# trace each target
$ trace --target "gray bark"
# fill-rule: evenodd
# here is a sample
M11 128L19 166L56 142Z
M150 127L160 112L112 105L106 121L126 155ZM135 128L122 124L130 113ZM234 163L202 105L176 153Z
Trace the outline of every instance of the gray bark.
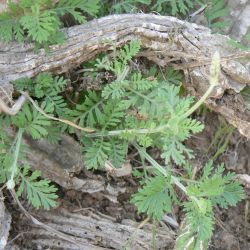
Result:
M9 233L11 221L11 216L10 214L5 207L4 202L4 198L1 191L0 192L0 250L4 250L8 240Z
M250 52L241 53L228 44L229 37L211 33L209 29L195 24L179 20L173 17L158 16L151 14L123 14L104 17L87 23L82 25L72 27L64 30L67 39L63 45L54 45L50 47L50 52L47 56L44 50L40 50L38 54L33 53L34 44L20 44L12 43L8 44L0 43L0 86L11 87L10 82L21 77L33 77L39 73L45 71L49 71L57 74L65 72L94 57L102 51L111 50L113 46L119 46L133 39L140 39L142 44L142 50L141 55L153 61L163 67L171 64L173 66L184 71L186 78L185 84L190 93L199 98L207 88L209 84L209 66L211 58L215 51L219 51L222 58L220 84L206 103L213 110L221 114L232 124L238 128L240 132L248 138L250 138L250 112L246 107L239 93L245 86L250 85L250 71L249 60L239 62L234 58L246 56L249 59Z
M98 249L136 249L141 250L152 249L173 249L175 233L164 224L158 225L154 237L153 234L153 227L151 224L147 224L141 228L138 228L139 224L130 220L124 220L120 223L115 222L114 218L105 216L92 210L84 209L79 209L82 211L74 212L61 208L48 212L35 212L37 218L38 218L49 226L69 236L74 238L77 244L63 240L47 231L31 224L30 229L26 236L29 240L24 243L23 247L27 249L39 246L43 249L77 249L81 250ZM28 222L25 217L20 223L26 226ZM155 239L155 248L152 245Z

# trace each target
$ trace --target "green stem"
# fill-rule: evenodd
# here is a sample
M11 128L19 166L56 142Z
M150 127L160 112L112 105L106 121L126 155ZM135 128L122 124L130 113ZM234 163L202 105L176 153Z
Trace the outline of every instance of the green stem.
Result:
M170 127L169 126L167 123L166 125L160 126L153 129L148 129L144 128L140 129L128 129L118 130L108 131L104 134L105 133L98 133L86 134L87 137L92 137L90 138L97 137L113 136L117 136L123 133L130 133L135 134L133 133L140 134L151 134L158 133Z
M17 169L17 163L19 155L21 143L22 139L23 129L19 129L17 134L16 137L16 144L15 148L14 155L13 163L11 169L11 176L7 183L7 188L9 189L13 189L15 185L14 179Z
M124 80L128 74L129 72L129 68L130 67L126 66L125 67L121 73L122 74L119 74L116 81L119 82Z
M205 93L198 102L187 111L181 118L184 119L191 115L199 106L205 102L205 101L209 96L212 92L215 86L216 86L219 84L220 66L220 57L219 52L215 52L212 58L212 60L210 70L210 77L209 81L210 85L206 92Z
M169 176L169 174L166 169L159 164L147 153L145 149L140 147L137 143L136 144L135 142L131 144L137 149L139 153L147 159L155 168L165 176ZM171 176L171 181L177 186L186 194L187 194L187 190L185 186L180 182L178 178L172 175Z
M105 133L94 133L86 135L88 137L92 137L90 138L97 137L114 136L118 136L123 133L143 134L151 134L158 133L165 130L166 129L170 128L169 124L164 124L166 125L159 126L153 129L148 129L144 128L140 129L129 129L117 130L109 131L104 134ZM217 84L210 84L209 88L201 98L201 99L194 104L185 114L180 117L180 119L184 119L191 115L199 106L203 104L205 100L206 100L213 90L214 88Z
M181 119L184 119L188 117L189 116L202 105L211 93L212 92L214 88L217 84L210 84L209 88L207 90L203 96L199 99L200 100L196 102L185 114L181 116Z

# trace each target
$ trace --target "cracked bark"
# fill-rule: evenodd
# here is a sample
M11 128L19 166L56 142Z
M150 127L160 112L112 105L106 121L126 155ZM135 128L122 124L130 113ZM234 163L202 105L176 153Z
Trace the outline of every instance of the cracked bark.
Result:
M32 225L26 236L30 239L25 243L25 247L28 249L39 246L43 248L56 249L69 249L75 250L78 249L84 250L95 249L130 249L147 250L155 248L160 249L173 249L175 233L167 226L164 223L158 226L155 233L154 239L156 246L152 246L153 243L152 236L153 225L147 224L142 228L138 229L139 223L127 219L119 223L115 222L114 218L102 217L102 215L87 209L82 209L81 212L73 212L66 209L59 208L49 212L35 212L37 217L48 225L65 234L69 235L82 243L81 247L61 239L45 230ZM22 225L27 225L27 219L23 218L21 221Z
M209 64L212 56L216 50L219 51L222 58L220 84L216 89L209 100L205 103L209 108L222 115L233 125L238 128L241 133L249 139L250 137L250 112L242 100L239 92L246 86L250 84L250 64L249 62L250 52L245 52L241 53L229 45L229 37L217 34L212 34L208 28L176 19L172 17L159 16L151 14L123 14L104 17L81 25L64 29L66 40L63 45L54 45L50 47L50 52L47 56L43 49L37 54L33 53L34 44L22 44L12 43L8 44L0 43L0 86L5 89L11 89L11 82L21 77L33 77L41 72L48 71L57 74L66 72L93 58L102 51L112 50L113 45L120 46L132 39L140 39L142 44L142 49L140 56L145 57L163 67L165 67L170 64L176 68L183 69L186 79L184 84L190 93L198 98L204 93L209 84ZM244 56L248 59L244 61L241 57ZM240 58L236 61L236 57Z

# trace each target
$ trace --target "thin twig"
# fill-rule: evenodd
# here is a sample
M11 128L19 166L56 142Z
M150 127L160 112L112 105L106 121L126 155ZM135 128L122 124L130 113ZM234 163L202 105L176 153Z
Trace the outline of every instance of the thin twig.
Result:
M0 112L3 112L7 114L12 115L12 116L17 114L22 107L26 99L24 95L20 96L13 106L11 108L7 106L7 105L0 97Z
M49 115L35 103L35 102L26 92L20 91L20 93L26 97L33 105L37 110L39 112L49 119L53 120L58 121L71 126L85 132L91 133L95 131L94 129L88 128L84 128L80 126L79 126L72 122L68 120L57 118L53 116Z

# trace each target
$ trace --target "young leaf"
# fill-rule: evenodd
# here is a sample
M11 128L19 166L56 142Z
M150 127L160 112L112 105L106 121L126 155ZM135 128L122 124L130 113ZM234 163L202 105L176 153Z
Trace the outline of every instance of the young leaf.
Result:
M84 157L85 161L85 166L86 164L87 169L97 169L101 167L104 167L105 161L107 161L109 156L108 156L111 149L111 146L109 142L106 142L101 139L100 140L96 140L92 143L91 144L87 144L83 149L85 153Z
M161 220L163 216L166 212L170 212L172 207L172 200L175 199L175 194L173 189L170 183L170 179L163 176L159 175L155 177L148 180L143 188L138 190L138 193L134 194L131 201L136 205L140 213L147 213L147 215L157 220Z
M28 202L38 209L42 206L47 210L51 208L56 206L56 200L58 196L56 194L57 189L52 185L50 185L50 181L44 179L40 180L39 181L40 176L40 172L38 171L34 171L30 176L29 173L29 167L26 165L20 173L21 181L21 183L19 187L17 192L17 196L20 196L24 191L25 190L27 194Z
M210 200L207 200L202 198L200 199L196 199L192 201L185 202L184 205L184 210L186 214L187 222L193 234L195 234L197 239L203 241L210 239L212 235L214 221L213 217L212 204Z
M44 115L39 112L32 106L29 105L31 104L26 103L23 107L21 111L16 116L12 117L12 121L17 127L26 129L24 130L31 135L33 139L39 139L46 136L48 133L46 129L46 127L50 126L50 120L44 116ZM51 113L53 110L53 106L42 103L41 108L47 113Z

